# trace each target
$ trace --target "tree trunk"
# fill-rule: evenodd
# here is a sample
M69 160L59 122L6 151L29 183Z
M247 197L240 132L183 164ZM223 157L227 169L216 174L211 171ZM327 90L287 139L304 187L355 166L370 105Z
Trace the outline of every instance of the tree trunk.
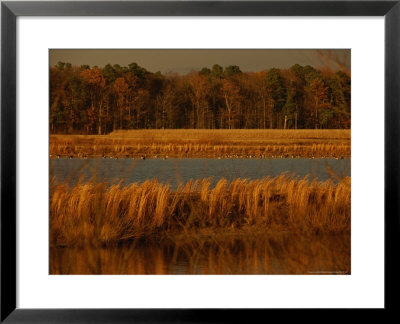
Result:
M100 103L99 110L99 120L98 131L98 135L101 135L102 133L102 105L104 104Z
M120 117L119 120L120 118L120 123L119 128L122 129L122 104L120 107Z
M131 126L131 106L129 103L128 114L128 128L132 127Z
M263 128L266 129L266 103L264 99L263 102Z
M231 105L227 97L228 96L225 96L226 108L227 108L228 118L228 129L231 129Z

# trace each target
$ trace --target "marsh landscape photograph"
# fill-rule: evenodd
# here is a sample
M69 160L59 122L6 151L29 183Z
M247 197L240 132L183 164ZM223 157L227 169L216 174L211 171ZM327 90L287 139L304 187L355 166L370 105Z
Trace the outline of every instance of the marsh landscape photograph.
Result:
M351 51L346 49L70 49L50 49L49 58L49 273L53 275L147 275L351 275Z

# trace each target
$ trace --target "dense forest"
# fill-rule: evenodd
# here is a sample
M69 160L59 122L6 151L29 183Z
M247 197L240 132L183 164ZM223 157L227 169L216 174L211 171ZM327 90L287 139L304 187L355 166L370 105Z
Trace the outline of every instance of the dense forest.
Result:
M56 66L50 67L50 133L79 134L106 134L117 129L171 129L182 128L205 129L229 129L246 128L273 129L278 128L319 129L350 128L350 88L351 82L349 73L345 71L318 70L310 66L293 65L290 69L280 69L274 68L259 72L242 72L238 66L232 65L224 68L217 64L210 68L206 68L183 75L172 73L163 74L159 72L152 73L135 63L130 64L126 67L109 64L102 68L85 65L79 67L73 66L69 63L59 62Z

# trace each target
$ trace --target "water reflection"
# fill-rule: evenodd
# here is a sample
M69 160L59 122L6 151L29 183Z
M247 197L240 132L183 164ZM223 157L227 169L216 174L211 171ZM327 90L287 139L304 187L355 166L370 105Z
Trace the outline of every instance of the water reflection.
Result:
M127 243L118 246L93 248L66 248L56 247L50 249L50 274L57 274L350 274L350 233L337 235L317 235L307 236L288 234L283 234L271 236L261 235L227 236L216 238L211 237L192 240L187 238L160 242L148 241L139 241Z

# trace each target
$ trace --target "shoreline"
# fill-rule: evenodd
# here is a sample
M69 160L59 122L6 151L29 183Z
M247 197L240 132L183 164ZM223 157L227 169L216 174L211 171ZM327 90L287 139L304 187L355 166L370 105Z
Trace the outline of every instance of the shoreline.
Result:
M118 131L105 135L50 135L49 153L52 158L94 158L98 157L111 158L221 158L316 158L342 158L351 157L351 130L193 130L187 129L185 130L144 130Z
M279 155L270 154L254 155L240 155L236 154L228 155L218 155L194 154L182 156L172 152L167 155L159 154L142 154L138 153L128 154L113 154L93 155L77 153L67 154L50 154L48 158L53 159L126 159L134 159L138 160L143 159L214 159L221 159L299 159L303 158L312 159L342 159L351 158L351 154L345 155L334 154L330 155L325 155L321 152L316 154L306 154L298 155L288 153Z

